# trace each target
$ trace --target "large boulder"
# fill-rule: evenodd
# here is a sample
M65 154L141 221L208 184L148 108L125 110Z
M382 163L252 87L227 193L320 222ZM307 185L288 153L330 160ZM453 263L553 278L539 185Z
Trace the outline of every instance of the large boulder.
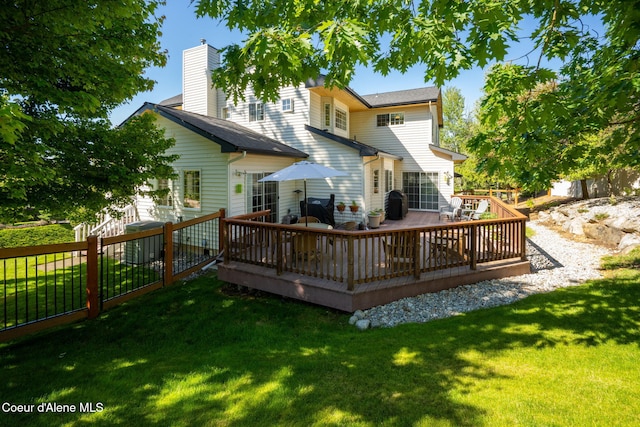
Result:
M567 232L576 235L584 236L604 244L618 246L620 250L636 245L640 235L640 197L632 197L618 198L614 203L608 198L593 199L575 202L552 208L547 212L540 212L538 219L552 223Z
M585 236L592 239L597 240L604 244L617 246L620 242L625 233L618 229L610 227L602 223L597 223L590 222L583 224L583 231Z

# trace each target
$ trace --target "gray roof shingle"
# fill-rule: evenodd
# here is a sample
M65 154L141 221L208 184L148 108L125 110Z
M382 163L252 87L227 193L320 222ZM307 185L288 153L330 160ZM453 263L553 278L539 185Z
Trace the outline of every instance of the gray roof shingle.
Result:
M376 108L403 105L417 104L429 102L429 101L436 102L440 94L440 89L436 87L423 87L425 88L420 88L373 94L360 96L373 108Z
M139 114L148 110L154 111L162 116L219 144L222 152L241 152L246 151L247 153L289 157L296 158L307 158L308 154L231 121L216 118L167 107L158 104L146 103L135 114Z

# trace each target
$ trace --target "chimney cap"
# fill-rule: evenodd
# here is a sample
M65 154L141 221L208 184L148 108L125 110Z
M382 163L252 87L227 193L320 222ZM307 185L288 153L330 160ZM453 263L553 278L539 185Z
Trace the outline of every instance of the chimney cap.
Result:
M201 44L204 44L202 45L206 44L206 39L202 38L200 40Z

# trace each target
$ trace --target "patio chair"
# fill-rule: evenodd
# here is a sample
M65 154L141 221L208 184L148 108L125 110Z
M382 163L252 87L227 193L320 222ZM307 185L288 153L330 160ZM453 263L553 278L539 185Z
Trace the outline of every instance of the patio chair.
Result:
M450 202L449 206L441 208L440 213L440 220L444 217L448 217L452 221L459 217L461 211L461 207L463 200L458 197L453 197Z
M475 220L480 219L481 214L483 214L488 208L488 200L485 199L480 201L480 202L475 210L463 210L461 217L462 220Z
M297 223L301 224L310 223L320 223L321 221L317 218L313 216L303 216L298 219Z
M416 256L415 249L415 239L413 235L399 234L394 234L387 237L382 237L383 248L385 253L386 267L389 268L406 269L410 267Z

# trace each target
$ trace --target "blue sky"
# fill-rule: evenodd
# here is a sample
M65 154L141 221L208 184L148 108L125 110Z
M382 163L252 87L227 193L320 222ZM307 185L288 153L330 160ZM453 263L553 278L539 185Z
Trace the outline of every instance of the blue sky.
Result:
M206 39L207 43L216 48L221 48L231 43L241 43L245 38L238 32L233 33L222 24L208 18L196 19L195 8L186 0L178 1L172 0L157 13L166 16L162 29L161 45L163 49L167 49L169 56L165 68L152 68L147 71L147 76L156 81L155 90L138 94L132 101L114 110L111 115L112 124L119 124L131 115L145 102L158 102L182 92L181 80L182 76L182 51L200 44L200 39ZM385 77L365 68L359 68L354 78L349 86L361 95L398 90L410 89L433 85L429 82L425 83L423 76L423 70L419 67L415 67L404 74L397 72ZM466 72L445 86L457 86L465 97L467 105L470 109L476 99L480 98L483 81L483 70L472 70Z

